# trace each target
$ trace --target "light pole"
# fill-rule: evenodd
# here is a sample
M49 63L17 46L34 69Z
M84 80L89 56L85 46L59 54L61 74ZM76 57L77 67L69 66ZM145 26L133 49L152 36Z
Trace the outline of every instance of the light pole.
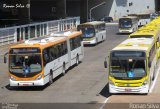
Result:
M95 6L90 9L90 14L89 12L90 16L90 23L92 21L91 16L93 8L94 9L106 3L107 2L103 2Z
M87 22L88 20L88 1L90 0L87 0Z

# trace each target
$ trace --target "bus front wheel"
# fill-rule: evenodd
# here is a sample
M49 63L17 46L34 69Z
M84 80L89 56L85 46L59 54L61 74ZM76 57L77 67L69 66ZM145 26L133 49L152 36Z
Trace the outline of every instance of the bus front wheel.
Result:
M64 76L66 72L65 67L65 63L63 64L62 75Z
M77 53L76 60L76 65L80 64L79 63L79 55Z
M50 86L53 82L53 75L52 70L49 75L49 84Z

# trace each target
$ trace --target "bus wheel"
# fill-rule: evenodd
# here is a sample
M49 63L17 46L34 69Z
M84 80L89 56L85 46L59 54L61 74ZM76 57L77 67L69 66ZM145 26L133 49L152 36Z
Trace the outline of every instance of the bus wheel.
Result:
M52 70L49 75L49 84L51 85L53 82L53 75Z
M79 63L79 55L77 53L76 60L76 65L80 64Z
M62 75L64 76L66 72L65 67L65 63L63 64Z

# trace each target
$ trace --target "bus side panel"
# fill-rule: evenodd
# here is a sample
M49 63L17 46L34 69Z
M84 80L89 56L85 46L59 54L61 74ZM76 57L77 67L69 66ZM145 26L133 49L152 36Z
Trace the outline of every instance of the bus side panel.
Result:
M155 56L151 64L151 67L149 71L150 71L150 76L153 80L153 76L157 75L155 74L156 72L156 67L157 63L156 56Z
M103 39L104 40L106 40L106 30L104 31L102 31Z
M77 55L79 55L79 60L80 58L80 56L83 55L82 52L81 46L71 51L71 66L75 64L76 64Z
M69 68L71 65L71 48L70 41L71 40L67 39L67 44L68 56L68 62L67 67Z
M47 63L45 67L44 68L45 82L49 82L49 73L51 73L52 71L53 75L53 79L54 78L61 74L63 69L63 63L68 64L68 54L65 55L60 57L51 62Z
M106 40L106 30L96 33L96 37L97 43L102 41L105 40Z
M81 62L84 57L84 49L83 42L81 42L81 49L79 57L79 62L80 60Z

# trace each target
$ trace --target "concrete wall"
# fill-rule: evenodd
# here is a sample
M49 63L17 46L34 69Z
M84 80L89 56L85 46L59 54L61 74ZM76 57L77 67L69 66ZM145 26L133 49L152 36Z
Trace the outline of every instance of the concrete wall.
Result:
M155 0L88 0L90 1L89 4L89 9L98 4L99 4L104 1L106 2L106 4L102 6L98 7L97 8L93 10L92 15L92 17L96 19L97 20L105 16L111 16L116 19L118 19L118 18L128 14L143 13L150 13L155 11Z

